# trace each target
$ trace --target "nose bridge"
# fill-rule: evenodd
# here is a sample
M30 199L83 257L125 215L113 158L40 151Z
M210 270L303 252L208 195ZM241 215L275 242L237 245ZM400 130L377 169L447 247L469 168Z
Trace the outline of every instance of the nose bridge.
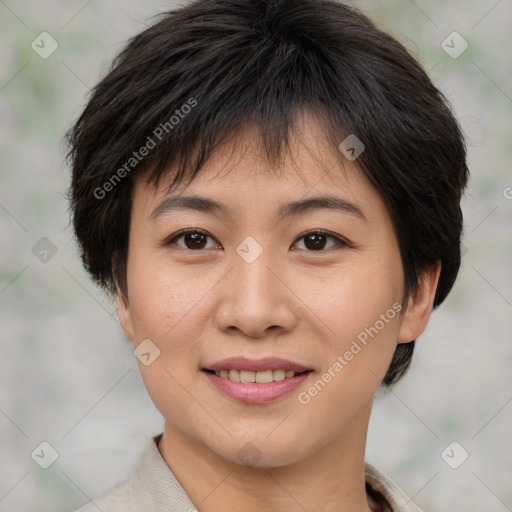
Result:
M253 238L248 236L237 248L233 260L233 271L226 277L229 281L227 293L223 295L223 299L217 312L217 325L221 330L235 327L249 336L256 337L262 336L269 327L291 328L295 319L292 306L289 302L290 297L286 297L286 292L275 273L279 265L276 261L270 249L266 249Z
M272 300L272 296L276 297L277 292L274 273L270 271L272 264L277 264L272 259L271 249L265 248L253 237L247 237L236 249L236 256L234 260L235 271L234 274L237 299L243 303L254 303L253 306L263 308L265 304L269 304Z

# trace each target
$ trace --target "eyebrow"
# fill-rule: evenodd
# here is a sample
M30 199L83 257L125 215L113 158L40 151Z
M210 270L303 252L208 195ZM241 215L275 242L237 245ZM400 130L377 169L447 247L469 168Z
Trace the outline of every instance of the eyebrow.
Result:
M344 199L334 196L316 196L301 200L295 201L283 204L277 209L277 218L282 219L285 217L315 210L330 210L339 211L353 215L361 219L366 222L367 220L361 209L355 204ZM189 209L209 213L218 213L227 217L232 217L232 212L227 206L212 199L196 196L167 196L152 212L149 219L154 220L162 215L176 210Z

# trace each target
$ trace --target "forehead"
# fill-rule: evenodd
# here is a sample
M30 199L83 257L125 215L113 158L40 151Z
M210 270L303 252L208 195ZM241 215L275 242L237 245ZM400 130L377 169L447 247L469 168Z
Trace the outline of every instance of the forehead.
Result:
M284 147L281 161L276 165L271 165L264 152L258 129L252 125L246 125L231 139L217 148L189 185L180 184L170 189L171 173L162 179L157 187L141 178L136 181L132 214L149 219L158 205L167 197L190 196L196 195L207 196L229 205L231 211L236 212L244 211L248 213L276 210L277 206L310 197L327 195L338 198L371 216L372 212L382 214L383 203L376 191L355 162L348 161L341 153L314 118L305 118L294 132L290 134L289 147Z

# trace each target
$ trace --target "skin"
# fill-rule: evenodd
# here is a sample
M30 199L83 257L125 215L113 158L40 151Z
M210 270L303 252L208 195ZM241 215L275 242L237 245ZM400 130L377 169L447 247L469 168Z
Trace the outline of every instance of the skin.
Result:
M233 216L185 209L164 213L151 221L150 215L166 195L167 182L156 188L139 178L134 189L127 268L128 295L118 292L119 318L126 337L136 346L148 338L160 349L160 356L149 366L138 363L149 394L166 421L159 447L162 456L200 512L222 512L226 510L311 512L370 511L364 485L364 459L367 430L373 399L391 361L397 343L409 342L421 335L429 319L440 269L438 264L422 274L418 291L407 299L403 309L306 405L297 399L349 349L353 340L403 298L403 269L393 224L381 198L353 162L340 163L340 154L328 144L320 125L312 118L305 118L291 139L291 150L276 175L261 154L257 130L249 125L234 140L218 149L189 187L181 186L171 194L204 196L228 205ZM221 359L241 355L248 358L283 357L315 370L298 389L273 402L258 405L239 402L215 389L200 369ZM282 203L323 194L335 195L358 206L366 220L350 212L321 209L305 212L278 220L274 213ZM250 265L235 250L250 235L264 250ZM209 233L198 249L189 237L180 237L172 246L163 243L180 230L198 228ZM248 443L254 444L261 456L251 467L243 463L238 452ZM321 238L317 249L305 235L320 228L348 243L329 238Z

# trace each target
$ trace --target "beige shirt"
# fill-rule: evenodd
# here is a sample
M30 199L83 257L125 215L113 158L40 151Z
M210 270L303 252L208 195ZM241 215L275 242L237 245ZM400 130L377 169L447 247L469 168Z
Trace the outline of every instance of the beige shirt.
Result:
M162 457L157 446L160 436L156 436L151 441L140 459L136 468L128 479L81 508L76 512L143 512L198 512ZM370 500L375 499L381 503L382 510L386 512L422 512L419 508L401 491L393 481L389 479L372 466L366 462L365 468L367 492Z

